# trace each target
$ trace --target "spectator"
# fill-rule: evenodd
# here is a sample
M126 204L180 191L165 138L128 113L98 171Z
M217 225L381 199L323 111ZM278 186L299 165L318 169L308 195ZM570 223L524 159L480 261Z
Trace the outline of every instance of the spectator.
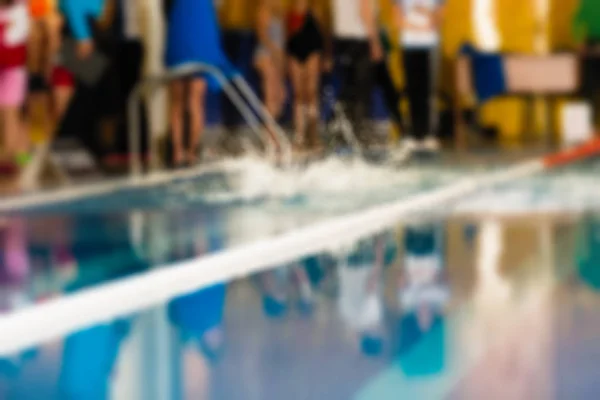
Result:
M200 62L220 67L228 68L229 64L221 50L220 43L220 34L214 5L212 0L167 0L166 7L168 18L166 60L166 67L173 68L191 62ZM176 81L171 84L171 106L170 115L173 139L173 159L176 166L181 167L187 163L192 164L196 162L205 121L205 99L210 82L204 74L195 74L194 76ZM184 148L184 128L183 117L185 103L191 119L191 139L187 154Z
M116 143L120 109L119 96L119 83L116 62L117 55L114 36L109 28L113 25L116 5L114 0L61 0L60 7L66 19L66 38L63 51L67 58L63 60L74 73L78 81L91 91L81 90L82 99L86 97L84 93L93 94L94 111L98 114L92 119L87 116L86 120L93 121L93 126L86 127L95 129L98 121L101 141L97 149L99 157L104 157L106 153L114 151ZM96 141L90 142L88 137L85 141L92 145L97 145Z
M256 46L256 10L258 9L260 0L216 0L219 7L219 13L222 31L223 49L227 58L231 61L236 70L246 75L253 67L252 53ZM228 133L227 139L233 138L233 134L238 126L243 123L243 118L229 98L224 93L221 97L221 112L222 122Z
M1 130L4 135L4 143L9 156L13 158L17 164L22 164L28 160L27 150L29 145L20 112L25 99L27 83L27 72L26 68L27 54L26 50L30 25L29 11L24 0L0 0L0 109L2 124Z
M288 57L289 72L291 77L294 94L294 124L295 132L294 143L299 148L304 147L307 133L309 139L307 144L314 148L319 146L318 133L319 108L318 97L322 58L325 47L325 42L322 27L322 18L315 13L316 9L309 4L309 0L295 0L287 19L287 38L286 49Z
M403 49L403 62L406 86L406 92L410 105L411 126L412 130L405 142L406 150L411 152L418 147L428 151L436 151L439 145L433 131L434 127L433 102L434 80L436 72L436 55L440 42L440 28L444 12L444 0L395 0L394 9L394 20L401 33L400 42Z
M285 61L284 48L285 34L282 13L282 7L279 0L263 0L259 9L257 24L257 30L259 41L259 45L254 55L254 63L261 76L264 100L267 110L277 119L280 115L286 99L286 92L284 80L284 66ZM270 132L272 138L276 140L273 132Z
M77 53L80 58L84 59L91 55L94 50L93 27L90 21L97 23L100 21L102 14L105 9L106 0L61 0L61 8L66 18L69 30L73 37L77 42Z
M53 66L60 44L61 19L51 0L29 0L29 8L32 20L32 26L28 48L29 88L28 108L30 115L32 111L42 112L40 123L44 126L48 125L51 106L48 93L53 71Z
M396 89L389 72L386 61L385 48L380 37L380 31L377 21L377 9L375 0L333 0L333 8L334 16L333 21L336 58L336 65L342 77L342 86L340 92L340 98L347 110L347 114L352 116L354 125L360 134L364 132L370 132L365 125L372 102L372 95L373 83L377 83L383 91L385 98L386 105L398 130L402 131L402 118L399 108L400 95Z

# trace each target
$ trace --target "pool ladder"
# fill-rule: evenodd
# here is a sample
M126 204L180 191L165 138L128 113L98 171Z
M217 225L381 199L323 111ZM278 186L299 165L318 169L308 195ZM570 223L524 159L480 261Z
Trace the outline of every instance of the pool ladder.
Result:
M140 143L141 138L140 119L140 105L144 95L151 95L161 86L171 81L199 73L204 73L214 77L256 136L263 143L266 157L274 163L278 163L283 167L288 167L292 165L292 146L285 132L268 111L241 74L237 73L230 77L226 76L217 66L194 62L182 65L169 71L162 75L148 78L142 81L134 88L128 102L129 146L131 150L130 175L136 177L142 175L142 167ZM150 167L154 172L160 167L156 140L149 140L150 148ZM264 127L275 134L280 150L280 158L277 157L276 150L270 135Z

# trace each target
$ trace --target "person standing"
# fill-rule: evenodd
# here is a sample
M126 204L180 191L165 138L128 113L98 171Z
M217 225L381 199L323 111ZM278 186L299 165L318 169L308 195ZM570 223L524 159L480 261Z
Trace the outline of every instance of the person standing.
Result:
M225 74L230 74L232 69L221 48L220 34L215 7L213 0L167 0L166 7L168 24L165 60L167 68L175 68L188 63L204 63L224 69ZM170 114L173 142L173 159L176 166L195 163L199 153L202 135L205 124L205 100L209 87L217 87L218 83L201 73L172 82L170 86L171 96L171 105ZM184 147L184 107L190 113L190 120L191 138L187 151Z
M222 43L225 54L232 64L246 79L251 80L250 77L254 61L252 55L257 44L256 25L256 12L259 8L259 0L216 0L219 11L219 19L221 26ZM232 140L234 144L237 130L244 122L243 117L227 95L223 93L220 102L221 122L226 131L227 136L223 138L225 144Z
M444 13L444 0L395 0L394 9L394 23L399 30L407 94L410 106L411 131L405 141L406 150L410 152L417 150L436 151L440 148L434 132L437 124L434 112L434 103L435 77L437 73L437 54L440 44L440 30Z
M340 98L352 119L360 137L364 133L369 131L366 125L372 102L372 94L374 83L382 89L386 106L391 115L393 122L399 131L403 130L402 116L399 107L400 95L393 82L387 64L385 47L381 39L381 31L378 21L377 5L375 0L333 0L333 29L336 64L342 79L340 94Z
M24 103L27 87L27 44L30 27L30 17L26 2L22 0L0 0L0 119L2 123L0 129L4 136L4 144L9 155L18 166L28 160L28 136L21 118L21 109Z
M288 66L294 94L293 108L295 133L294 144L300 149L307 145L314 148L319 146L318 130L319 108L318 97L322 63L326 45L321 16L317 9L309 4L309 0L295 0L287 17L287 34L286 51L288 58Z
M276 119L281 115L286 98L286 91L284 79L285 71L285 56L284 52L285 32L281 0L263 0L258 12L257 25L257 30L259 41L259 45L256 50L254 56L254 63L261 77L264 102L269 113ZM276 138L274 132L269 132L271 137L276 143Z

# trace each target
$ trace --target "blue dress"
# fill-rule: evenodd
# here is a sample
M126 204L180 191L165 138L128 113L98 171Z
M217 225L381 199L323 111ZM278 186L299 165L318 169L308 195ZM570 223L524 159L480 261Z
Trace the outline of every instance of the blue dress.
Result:
M234 72L222 50L217 16L213 0L174 0L168 15L168 20L165 64L168 68L172 68L193 62L200 62L216 66L229 76ZM215 80L209 78L209 84L212 89L219 86Z

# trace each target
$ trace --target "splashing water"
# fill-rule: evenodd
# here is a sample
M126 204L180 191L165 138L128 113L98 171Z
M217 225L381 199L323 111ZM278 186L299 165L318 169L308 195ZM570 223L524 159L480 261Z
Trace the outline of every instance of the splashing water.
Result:
M460 175L460 171L442 171L438 168L405 168L401 170L387 165L378 165L370 164L358 159L348 160L337 157L330 157L305 166L286 170L277 168L262 160L249 158L233 161L227 165L228 171L227 185L219 190L205 192L201 194L205 200L216 203L236 201L271 200L285 200L301 196L314 200L326 197L342 200L350 198L353 203L364 197L376 198L377 191L390 194L400 191L421 189L451 181Z

